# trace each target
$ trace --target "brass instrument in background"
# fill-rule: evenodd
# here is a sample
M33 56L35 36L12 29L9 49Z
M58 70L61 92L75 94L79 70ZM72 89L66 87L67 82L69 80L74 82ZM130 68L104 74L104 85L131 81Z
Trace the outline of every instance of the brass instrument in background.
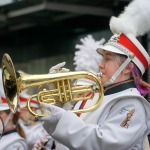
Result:
M56 89L48 90L44 89L37 94L33 95L28 99L27 104L28 109L33 116L38 117L42 117L47 115L49 114L38 114L35 112L33 112L30 106L30 101L32 98L36 98L39 103L41 102L45 102L51 104L62 104L71 101L77 102L78 101L90 99L95 95L95 90L92 86L86 85L82 86L72 85L71 80L73 79L84 78L88 78L94 81L97 85L98 89L97 88L99 94L98 99L94 106L87 108L79 110L73 110L74 113L82 113L92 111L96 109L101 103L103 98L103 87L100 81L99 77L98 77L92 73L85 71L78 71L62 73L48 74L38 75L20 74L15 72L14 66L12 61L9 55L8 54L4 54L2 61L2 76L5 95L8 102L10 108L13 113L15 113L18 107L19 101L19 93L24 90L31 87L38 86L40 87L46 84L50 84L53 83L56 85ZM83 93L83 95L88 92L93 93L89 96L77 97L74 96L79 93Z

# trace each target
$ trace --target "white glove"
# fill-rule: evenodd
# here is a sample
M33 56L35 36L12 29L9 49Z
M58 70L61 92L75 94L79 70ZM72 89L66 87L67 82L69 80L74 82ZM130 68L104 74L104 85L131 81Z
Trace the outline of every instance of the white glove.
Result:
M67 102L65 103L64 103L62 107L64 108L62 109L68 110L72 110L73 109L76 102Z
M45 144L49 141L49 138L47 136L43 138L44 139L39 140L35 143L33 148L31 149L34 150L42 150L40 149L45 150L46 150Z
M71 71L69 69L65 68L64 67L66 63L67 62L64 62L60 63L54 66L49 69L49 74L56 73L60 73L67 72ZM57 86L53 83L49 83L49 85L48 83L49 89L55 89L56 87Z
M65 111L65 110L59 107L45 103L41 102L41 104L40 102L41 106L45 108L46 109L48 110L46 111L50 111L50 115L45 117L40 118L41 121L44 121L43 126L45 130L46 130L49 135L51 135L54 131L58 122L62 115Z
M61 62L63 63L60 63L50 68L49 73L56 73L69 72L70 70L66 68L62 68L65 66L66 62Z

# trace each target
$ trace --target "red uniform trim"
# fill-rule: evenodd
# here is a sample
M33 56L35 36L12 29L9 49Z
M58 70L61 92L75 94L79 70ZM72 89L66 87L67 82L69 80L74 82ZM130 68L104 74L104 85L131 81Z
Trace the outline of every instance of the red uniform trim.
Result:
M85 105L87 102L87 100L84 100L81 104L79 108L79 109L83 109ZM81 115L81 113L80 113L76 116L80 117ZM86 96L90 96L92 94L90 93Z

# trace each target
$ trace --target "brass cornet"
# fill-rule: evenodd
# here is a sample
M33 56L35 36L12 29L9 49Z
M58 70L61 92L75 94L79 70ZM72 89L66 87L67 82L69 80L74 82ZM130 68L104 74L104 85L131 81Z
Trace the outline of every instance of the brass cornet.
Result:
M92 73L85 71L78 71L63 73L48 74L38 75L20 74L15 72L14 66L12 61L9 55L4 53L2 61L2 76L5 95L9 105L11 111L15 113L18 107L19 99L19 93L24 90L28 88L30 88L36 86L40 87L46 84L50 84L53 83L56 85L56 89L48 90L44 89L37 94L33 95L28 99L27 104L28 109L32 115L36 116L37 117L41 117L46 115L48 114L38 114L32 111L31 107L30 106L30 101L32 98L36 98L39 103L41 102L45 102L51 104L62 104L71 101L77 102L78 101L90 99L94 96L96 91L95 90L92 86L87 85L81 86L76 86L71 83L71 79L72 80L80 78L88 78L95 82L98 88L98 99L94 106L87 108L79 110L73 110L74 113L82 113L92 111L96 109L101 103L103 98L103 87L98 76L97 76ZM88 93L86 92L91 92L90 96L84 96L79 98L75 97L76 94L81 93Z

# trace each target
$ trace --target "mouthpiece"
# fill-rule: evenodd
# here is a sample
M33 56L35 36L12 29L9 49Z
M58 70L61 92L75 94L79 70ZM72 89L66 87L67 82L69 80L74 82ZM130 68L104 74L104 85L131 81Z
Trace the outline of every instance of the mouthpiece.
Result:
M99 72L97 75L97 76L102 77L102 72Z

